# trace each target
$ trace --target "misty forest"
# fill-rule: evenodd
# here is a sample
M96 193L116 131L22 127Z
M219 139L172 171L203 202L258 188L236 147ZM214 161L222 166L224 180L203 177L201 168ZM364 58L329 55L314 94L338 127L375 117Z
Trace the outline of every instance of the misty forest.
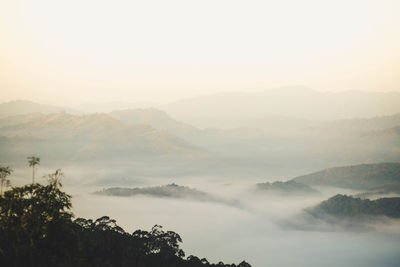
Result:
M349 267L400 267L400 0L249 0L167 0L67 0L0 0L0 267Z
M398 266L400 258L400 105L384 106L371 117L370 108L357 108L357 119L343 118L340 112L324 119L320 117L319 103L315 101L308 119L295 118L310 101L309 95L323 103L334 105L333 99L353 105L360 100L400 102L400 94L380 94L342 93L330 95L300 88L282 88L263 93L246 95L248 103L254 103L254 111L248 108L236 113L234 108L240 101L236 94L216 95L179 101L170 105L150 108L127 107L115 110L99 106L97 112L46 105L20 100L0 104L1 191L0 214L0 260L8 266L294 266L355 266ZM267 103L278 98L282 106L292 107L292 113L279 116L269 115L280 111L269 105L255 107L261 100ZM295 90L298 95L297 101L309 101L295 106L285 97ZM336 257L331 261L326 257Z

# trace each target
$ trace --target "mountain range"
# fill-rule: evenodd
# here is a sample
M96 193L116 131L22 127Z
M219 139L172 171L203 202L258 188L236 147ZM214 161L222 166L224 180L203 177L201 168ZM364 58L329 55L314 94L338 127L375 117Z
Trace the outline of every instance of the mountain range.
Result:
M31 154L36 154L55 159L76 160L103 159L115 160L123 158L141 158L171 155L179 155L183 156L198 155L202 153L196 148L183 140L164 131L155 129L149 125L127 125L105 114L73 115L63 112L47 115L40 114L28 115L31 120L17 115L0 121L0 145L4 156L9 158L18 157L24 157Z
M275 120L275 123L282 123L287 117L293 125L294 120L309 121L343 120L350 119L380 117L400 113L400 92L378 92L356 91L328 92L318 91L306 87L290 86L255 92L226 92L210 95L206 95L183 99L166 104L144 103L146 104L123 102L119 103L113 102L101 104L86 103L72 108L38 104L28 101L18 100L0 104L0 117L38 112L47 114L62 111L74 114L83 114L99 112L106 113L118 110L136 109L147 107L153 107L166 112L174 118L200 128L222 128L253 127L266 122Z
M203 129L178 120L161 110L153 108L139 109L117 110L107 113L92 113L88 114L60 112L52 113L53 109L62 110L62 108L48 107L43 111L43 105L23 100L0 104L0 146L2 153L0 159L19 158L25 159L29 155L36 154L55 159L80 161L85 160L111 159L115 161L135 158L152 159L158 157L201 158L207 161L196 160L189 165L180 160L175 161L185 169L191 167L197 172L208 172L212 169L215 173L260 175L266 172L275 175L290 176L328 167L363 163L386 162L400 162L400 114L389 115L367 118L336 120L328 120L302 119L294 117L276 116L263 117L262 111L254 120L246 120L246 127L226 128L209 128ZM32 113L21 114L26 103ZM215 117L221 116L216 112Z
M400 112L400 92L374 92L358 91L326 92L318 91L305 87L282 87L269 90L257 92L227 92L184 99L159 107L170 114L175 118L200 127L216 127L220 128L235 127L246 125L251 120L274 116L315 120L329 120L363 118L390 115Z

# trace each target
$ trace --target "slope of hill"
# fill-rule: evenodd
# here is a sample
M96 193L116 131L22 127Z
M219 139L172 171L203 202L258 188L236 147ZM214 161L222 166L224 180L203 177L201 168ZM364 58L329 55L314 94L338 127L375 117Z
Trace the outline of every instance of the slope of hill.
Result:
M292 180L284 182L278 181L271 183L268 182L256 184L257 190L262 191L287 195L309 195L316 194L319 192L318 191L307 185L296 182Z
M195 155L200 153L198 150L184 141L166 132L154 129L153 127L146 125L127 125L104 114L97 114L82 116L78 116L62 113L48 115L26 122L0 127L0 146L5 155L12 156L20 156L25 157L32 153L50 157L66 159L86 159L101 158L116 159L136 157L158 156L167 155Z
M114 101L110 101L112 102L95 103L89 102L85 102L80 104L75 107L78 110L80 110L87 113L108 113L117 110L135 109L146 108L152 107L157 105L155 103L147 102L140 102Z
M176 120L164 112L154 109L116 110L108 114L96 114L77 116L65 113L49 114L34 113L0 118L0 148L12 156L23 158L30 154L39 154L43 156L62 155L62 159L86 159L107 158L120 159L153 155L198 155L199 148L214 155L212 161L203 164L214 166L213 171L235 173L239 170L246 174L271 172L275 175L292 176L301 172L305 173L328 166L338 166L366 162L400 162L400 126L385 128L397 124L398 115L365 119L346 120L327 122L312 120L295 119L281 116L274 116L258 120L248 120L248 124L256 127L225 129L207 129L201 130ZM212 171L204 165L199 166L198 161L193 168L197 171ZM189 166L182 164L182 171L185 172ZM6 158L4 152L0 157Z
M27 123L31 121L42 119L46 116L45 114L37 112L34 113L24 114L8 116L3 118L0 118L0 128L18 125L20 124Z
M69 266L84 267L129 266L152 267L156 266L173 267L249 267L252 266L243 260L239 265L222 263L214 264L209 263L205 258L201 259L193 255L186 257L184 252L180 247L182 240L179 234L172 231L164 231L161 225L155 225L148 231L138 229L131 234L127 232L117 224L115 220L107 216L102 216L96 220L80 218L73 220L74 216L71 209L71 196L61 190L61 184L52 182L47 185L35 184L12 188L0 196L0 257L2 266ZM34 250L35 256L29 256ZM35 212L23 212L28 210Z
M0 104L0 118L10 116L27 114L32 113L41 113L48 114L57 112L64 111L75 114L80 113L77 111L69 108L49 105L39 104L34 102L23 100L16 100L14 101L6 102Z
M338 194L321 203L315 207L307 210L307 212L317 217L322 217L326 215L330 215L336 217L359 217L361 218L365 216L386 216L392 218L400 218L400 198L396 197L392 198L381 198L376 200L362 199L358 198L354 198L350 196L342 195Z
M365 192L357 194L356 196L362 198L370 198L386 196L400 196L400 183L395 183L391 184L385 184L385 185L372 188Z
M100 191L95 192L95 194L111 196L115 196L126 197L138 195L146 195L156 197L181 198L197 200L203 201L212 199L212 197L206 193L189 187L178 185L174 183L168 185L148 187L136 188L127 188L115 187L104 189Z
M367 189L371 189L378 186L382 186L387 184L400 183L400 163L378 163L376 164L365 164L350 166L330 168L314 173L293 178L293 180L297 182L309 185L330 186L345 188L364 190Z
M384 130L390 129L395 127L400 126L400 113L386 116L380 116L368 118L358 118L342 120L326 121L322 121L315 125L314 124L314 129L332 130L337 132L340 131L354 132L363 133Z
M241 92L229 92L184 99L167 105L161 108L173 116L173 117L199 127L215 127L217 123L221 127L230 127L233 121L245 121L248 119L279 115L289 117L322 120L345 119L361 117L369 117L389 115L400 112L400 93L396 92L366 92L358 91L332 92L321 92L302 87L284 87L266 91L249 93Z
M108 113L109 116L122 122L127 124L134 125L149 125L156 129L160 130L164 130L170 133L180 136L185 136L189 134L197 134L201 131L190 125L176 121L166 113L160 110L150 108L146 109L138 109L118 110Z

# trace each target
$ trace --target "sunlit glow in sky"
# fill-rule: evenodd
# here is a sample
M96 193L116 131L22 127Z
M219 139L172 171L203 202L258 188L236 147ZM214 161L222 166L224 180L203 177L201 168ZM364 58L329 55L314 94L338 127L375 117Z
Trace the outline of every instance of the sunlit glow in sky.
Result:
M387 91L400 89L400 1L369 0L325 1L236 1L232 0L172 1L108 1L0 0L0 101L27 99L49 103L74 104L85 102L127 101L132 102L167 102L181 98L224 91L258 91L280 86L301 85L316 89L333 91L352 90Z

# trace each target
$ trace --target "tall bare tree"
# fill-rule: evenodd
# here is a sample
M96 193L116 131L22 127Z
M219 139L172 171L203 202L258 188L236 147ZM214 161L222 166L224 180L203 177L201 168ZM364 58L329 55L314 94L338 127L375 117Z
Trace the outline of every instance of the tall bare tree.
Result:
M40 164L40 158L35 156L32 156L27 158L28 160L29 166L32 167L32 184L34 184L35 174L35 166Z
M64 175L61 169L57 169L54 173L50 174L49 173L46 177L45 175L44 178L47 178L49 183L50 184L61 187L62 186L61 181L61 180L64 176Z
M3 191L3 187L6 186L6 187L10 185L10 180L6 177L9 176L13 170L8 166L6 167L0 166L0 195L2 195Z

